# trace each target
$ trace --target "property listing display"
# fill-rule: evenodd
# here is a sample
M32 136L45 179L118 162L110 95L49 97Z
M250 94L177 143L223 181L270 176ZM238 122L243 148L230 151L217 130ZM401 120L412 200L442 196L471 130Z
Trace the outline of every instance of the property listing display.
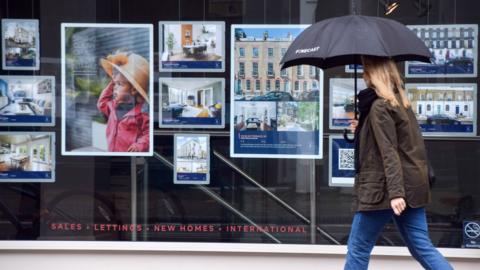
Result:
M54 132L0 132L0 182L55 182L55 136Z
M436 83L434 84L406 84L405 87L414 112L424 135L455 136L472 136L476 135L477 109L477 84L446 84Z
M354 94L355 96L354 85L354 78L331 78L329 82L329 128L333 130L338 130L348 128L350 125L350 121L354 119L355 115ZM357 80L357 86L358 92L359 92L367 87L363 79L359 78Z
M0 76L0 126L55 126L55 76Z
M452 24L450 25L411 25L407 26L421 39L423 40L432 53L432 63L410 62L405 62L405 77L477 77L478 41L478 25L474 24Z
M322 127L323 73L318 69L312 66L297 66L281 70L279 62L292 42L308 25L232 25L231 32L231 119L230 153L232 157L296 158L322 158Z
M159 123L160 127L190 128L224 128L225 110L224 112L225 98L225 80L222 78L185 78L160 78L159 83L160 88L159 103L161 107L159 111Z
M345 65L345 72L348 73L354 73L355 68L355 64L351 64L349 65ZM357 73L363 73L363 66L361 65L356 65L357 67Z
M210 148L209 135L183 134L174 134L174 184L210 184Z
M145 24L73 24L65 23L61 25L62 33L62 154L67 155L138 156L153 156L153 25Z
M2 19L2 68L5 70L40 70L39 52L40 54L39 45L40 40L39 37L39 21L35 19Z
M340 135L329 135L329 186L337 186L352 187L354 183L355 172L354 153L354 144L348 142Z
M225 69L225 22L216 21L202 22L192 22L164 21L159 23L159 32L160 44L159 63L160 71L185 72L194 72L198 71L205 72L223 72Z

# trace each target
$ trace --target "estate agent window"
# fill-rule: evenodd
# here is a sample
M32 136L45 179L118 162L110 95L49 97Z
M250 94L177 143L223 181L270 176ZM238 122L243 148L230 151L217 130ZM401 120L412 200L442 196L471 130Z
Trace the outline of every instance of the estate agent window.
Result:
M93 1L71 0L66 5L58 1L15 1L0 5L1 26L11 25L15 30L3 31L2 67L0 75L0 240L63 240L298 244L313 245L346 245L352 218L351 149L338 140L353 114L353 74L350 67L341 66L319 72L311 66L280 70L280 62L292 40L308 25L317 21L353 13L351 0L325 1L263 1L129 0ZM357 14L389 18L407 25L429 44L437 65L425 67L410 63L399 63L417 119L422 129L429 158L437 179L432 189L432 202L426 209L431 239L436 247L466 249L463 224L479 220L480 190L480 141L478 123L478 32L480 1L443 1L403 1L393 13L385 15L383 1L356 1ZM138 144L127 147L122 155L108 149L113 141L123 139L110 137L113 118L107 117L113 96L112 76L131 86L123 93L126 100L139 102L135 108L129 101L118 106L114 116L136 115L142 118L129 123L129 128L142 131L141 139L152 151L136 152ZM388 225L377 241L382 246L404 246L394 227ZM24 173L33 168L43 168L34 172L46 178L19 182L1 177L10 173ZM14 125L3 121L9 117L42 119L41 123ZM316 144L320 158L303 158L303 151ZM255 141L279 147L259 157L255 152L264 151ZM130 74L132 61L143 63L140 73ZM296 155L284 154L297 145L306 146ZM266 134L276 134L275 140L269 141ZM360 69L358 84L364 85Z

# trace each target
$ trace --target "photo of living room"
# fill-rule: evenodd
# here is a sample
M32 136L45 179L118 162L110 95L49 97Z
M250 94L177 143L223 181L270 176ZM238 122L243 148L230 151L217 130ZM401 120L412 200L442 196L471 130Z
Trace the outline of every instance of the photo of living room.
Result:
M202 22L160 22L160 26L163 48L161 56L161 63L160 68L165 71L169 69L177 71L211 70L220 71L224 69L223 65L224 57L224 22L210 22L206 23Z
M199 127L206 128L224 128L224 78L162 78L160 81L161 88L160 103L162 107L160 111L160 127L195 128Z
M52 180L54 159L53 146L53 133L3 132L0 135L0 181L16 179L16 181L28 179L32 181L39 180Z
M55 80L53 76L0 76L0 125L25 125L54 126L54 94Z

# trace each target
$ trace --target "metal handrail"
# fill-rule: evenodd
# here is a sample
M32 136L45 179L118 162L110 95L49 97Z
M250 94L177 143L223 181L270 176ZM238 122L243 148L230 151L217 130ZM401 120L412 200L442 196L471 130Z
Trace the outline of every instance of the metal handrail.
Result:
M299 212L273 193L263 186L250 176L242 170L235 164L229 160L220 153L214 150L213 152L215 156L216 156L234 170L245 178L251 183L256 186L262 191L275 200L279 204L309 225L311 224L311 221ZM334 238L324 230L318 226L316 226L316 230L323 235L329 240L335 244L340 245L342 244Z
M243 219L251 225L257 227L258 231L267 236L275 242L281 244L281 241L274 236L267 232L263 230L263 228L259 225L243 214L243 213L232 206L222 198L205 186L199 185L195 187L204 192L209 196L238 216ZM174 167L173 163L158 153L154 151L154 157L158 160L164 163L164 164L172 169L174 169Z

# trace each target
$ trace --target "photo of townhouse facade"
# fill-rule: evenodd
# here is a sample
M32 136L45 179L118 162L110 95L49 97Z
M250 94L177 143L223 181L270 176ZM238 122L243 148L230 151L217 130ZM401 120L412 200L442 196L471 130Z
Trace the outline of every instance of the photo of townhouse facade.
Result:
M2 19L2 49L3 53L2 58L2 68L6 70L39 70L39 21L34 19Z
M478 25L453 25L412 25L408 26L417 36L425 42L425 44L432 54L432 63L406 62L405 69L405 77L475 77L477 73L477 61Z
M235 28L234 55L234 64L235 94L236 100L250 100L255 97L264 96L270 92L275 91L284 93L280 100L286 101L299 100L307 100L308 92L319 91L318 74L318 70L316 67L303 65L281 70L280 62L287 49L298 33L298 29L275 29L269 30L267 26L265 29L250 29L246 28Z
M198 138L193 138L195 137L191 138L188 138L178 146L177 151L177 157L184 159L193 160L205 160L207 156L206 150L207 144L206 146L206 142L200 141L202 139Z
M407 84L405 85L412 108L424 133L441 132L458 132L471 135L475 135L476 125L476 84Z

